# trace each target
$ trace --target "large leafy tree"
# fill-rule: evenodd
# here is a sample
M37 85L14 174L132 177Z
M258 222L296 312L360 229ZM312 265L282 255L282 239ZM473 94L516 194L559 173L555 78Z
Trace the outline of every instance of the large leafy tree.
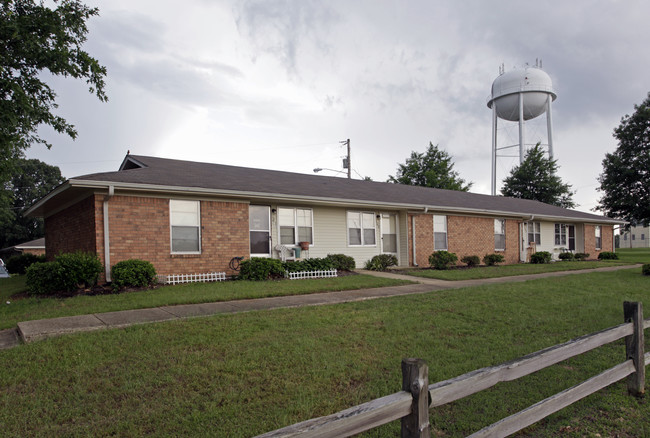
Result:
M102 101L108 100L104 91L106 70L99 62L82 49L88 31L86 23L89 18L98 14L98 8L89 8L77 0L54 0L52 7L45 6L44 2L32 0L0 0L0 187L7 184L16 170L16 161L30 145L42 144L50 148L51 144L39 136L37 130L42 125L49 125L57 132L66 134L74 139L77 133L73 125L53 112L57 107L55 91L43 80L50 75L69 77L86 80L90 91ZM0 208L6 209L7 196L0 195Z
M426 152L420 153L413 151L404 164L399 164L396 176L389 176L388 182L411 185L462 191L468 191L473 183L466 183L464 179L460 178L458 172L453 170L454 164L449 154L430 142Z
M12 203L5 218L0 221L0 248L10 246L27 241L43 237L43 220L39 218L25 218L22 213L35 202L46 195L57 186L65 181L58 167L52 166L35 159L20 159L16 163L17 170L9 183L6 184L5 191L12 197Z
M603 194L597 208L609 216L624 219L634 224L650 223L650 92L642 104L634 106L635 112L631 115L625 115L622 119L620 124L614 131L614 136L618 141L617 149L612 153L607 153L603 161L603 172L598 178L600 185L599 189Z
M501 194L505 196L534 200L566 208L574 208L576 205L572 198L573 193L569 184L563 183L561 179L556 173L558 167L556 161L546 157L539 143L526 152L524 160L520 165L513 168L510 175L504 179Z

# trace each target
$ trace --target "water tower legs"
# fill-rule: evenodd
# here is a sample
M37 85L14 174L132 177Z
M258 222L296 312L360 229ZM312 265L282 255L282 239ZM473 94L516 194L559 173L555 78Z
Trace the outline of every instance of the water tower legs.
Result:
M493 115L492 132L492 171L491 192L492 196L496 196L496 172L497 150L497 118L496 105L493 105L492 110Z
M525 142L524 140L525 136L524 125L524 96L522 91L519 94L519 151L520 165L524 160L524 146Z
M553 161L553 134L552 119L551 106L552 98L549 93L547 100L547 106L546 110L547 118L547 127L548 147L548 151L549 159Z

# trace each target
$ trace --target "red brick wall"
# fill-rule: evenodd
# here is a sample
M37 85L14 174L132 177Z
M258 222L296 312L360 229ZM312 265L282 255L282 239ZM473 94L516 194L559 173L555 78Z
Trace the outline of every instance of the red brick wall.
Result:
M248 204L231 202L201 201L201 254L171 254L169 215L169 199L115 195L109 202L109 216L110 260L111 266L120 261L132 258L137 258L150 261L161 275L230 271L227 265L233 256L249 256ZM100 259L104 263L103 195L90 196L58 213L45 219L46 254L50 261L59 253L73 252L78 250L96 252ZM102 273L101 280L105 280Z
M448 216L448 241L449 251L457 254L459 262L465 256L477 255L481 260L487 254L491 254L495 253L502 254L505 258L505 263L512 264L519 262L519 251L518 247L519 235L519 225L518 221L512 220L506 220L505 226L506 236L505 251L495 251L494 226L494 218L455 216Z
M448 251L456 253L460 264L460 258L469 255L477 255L482 259L484 255L495 253L494 238L494 218L458 216L447 215L447 229ZM433 216L429 214L415 215L416 221L415 225L416 233L416 262L420 267L429 267L428 257L433 251ZM518 244L519 240L519 222L514 220L506 220L506 250L497 252L503 254L508 264L519 263L519 258ZM413 265L412 254L412 223L410 214L408 225L409 249L409 264Z
M150 261L160 275L230 271L227 265L233 256L249 256L248 204L231 202L201 201L201 254L171 254L169 211L169 199L126 196L115 196L109 200L110 265L126 259L137 258ZM100 217L97 232L102 237L97 250L103 260L103 223Z
M55 256L61 253L73 252L79 250L93 252L97 251L95 236L95 218L96 210L94 207L95 200L93 194L79 202L49 217L45 218L45 230L46 256L48 260L53 260Z
M595 225L585 225L584 228L585 253L591 254L589 258L597 258L600 253L604 251L614 251L613 246L613 230L612 226L601 226L601 244L602 248L600 250L596 250L595 239Z
M415 216L416 246L416 258L415 262L418 266L425 267L429 266L428 258L433 251L433 216L429 214L421 214L419 215L409 215L408 220L409 255L409 265L413 265L413 253L412 248L413 240L412 217Z

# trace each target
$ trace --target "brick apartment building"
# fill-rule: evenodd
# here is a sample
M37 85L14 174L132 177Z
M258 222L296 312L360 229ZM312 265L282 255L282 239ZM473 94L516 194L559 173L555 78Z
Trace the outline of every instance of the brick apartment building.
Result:
M106 267L106 279L110 281L110 267L121 260L136 258L151 261L160 275L229 271L229 261L236 256L280 257L281 246L290 249L298 247L299 242L309 242L309 250L301 256L323 257L328 254L341 253L354 257L359 267L376 254L388 253L397 256L400 266L428 266L428 257L435 250L446 250L456 253L459 259L466 255L503 254L507 263L526 262L533 251L549 251L556 257L562 251L586 252L594 259L600 251L613 251L613 226L623 221L526 200L395 184L265 170L133 155L127 155L117 171L80 176L68 180L30 208L26 214L45 218L46 256L51 260L56 254L80 250L96 252Z

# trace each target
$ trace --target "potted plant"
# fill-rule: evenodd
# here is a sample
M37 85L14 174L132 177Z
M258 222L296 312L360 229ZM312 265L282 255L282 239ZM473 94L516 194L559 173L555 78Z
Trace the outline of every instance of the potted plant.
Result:
M300 244L299 245L301 249L301 250L305 251L309 250L309 245L311 244L307 241L302 241L298 243Z

